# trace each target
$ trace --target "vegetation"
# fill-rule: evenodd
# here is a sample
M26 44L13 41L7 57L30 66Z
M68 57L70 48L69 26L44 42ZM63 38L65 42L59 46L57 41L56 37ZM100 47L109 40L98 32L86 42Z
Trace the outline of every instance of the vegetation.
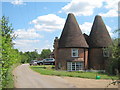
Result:
M25 53L21 52L20 53L22 57L21 62L22 63L28 63L32 60L39 60L47 58L49 58L50 53L51 55L51 50L49 49L43 49L41 53L42 54L38 54L37 50L35 50L31 52L27 51L29 52L23 52Z
M11 35L13 34L13 29L11 25L9 23L8 17L7 19L4 15L0 21L0 32L1 36L0 34L2 40L1 40L0 44L1 42L0 46L1 45L0 47L1 53L2 54L0 58L2 64L1 67L2 65L1 76L2 74L1 78L2 82L1 81L2 86L0 87L5 88L7 88L13 86L11 85L12 81L11 83L12 79L12 72L11 72L13 65L14 65L20 62L21 58L20 54L18 50L13 48L14 43L12 41L16 38L15 35Z
M113 39L113 44L112 45L108 47L108 49L110 53L110 57L108 59L108 64L107 71L109 75L117 75L118 76L118 80L116 80L112 79L112 81L107 87L112 84L114 85L118 85L118 88L120 88L119 86L120 82L120 36L117 37L119 38ZM116 33L117 31L120 35L120 29L119 29L114 32Z
M75 77L84 78L95 79L96 77L96 75L101 76L101 79L112 79L110 78L114 79L118 79L118 77L116 76L108 76L107 74L94 72L90 72L76 71L72 72L64 71L59 71L52 69L54 66L40 65L42 66L31 66L30 68L35 71L41 74L46 75L50 75L63 76Z
M20 52L21 56L22 56L21 63L28 63L32 60L38 60L36 59L40 58L40 56L36 50L35 51L31 51L30 53L29 51L27 52L22 53L24 52Z
M109 58L108 67L108 73L111 74L116 75L120 75L120 70L119 72L120 68L119 70L120 62L120 46L118 46L118 41L120 38L115 39L113 40L113 44L109 47L109 51L111 54Z
M40 56L42 57L40 58L48 58L51 53L51 50L49 49L43 49Z

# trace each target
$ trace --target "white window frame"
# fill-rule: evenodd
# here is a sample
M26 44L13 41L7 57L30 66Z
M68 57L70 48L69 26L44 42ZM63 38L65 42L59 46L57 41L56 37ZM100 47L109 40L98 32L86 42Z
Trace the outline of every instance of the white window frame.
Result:
M71 54L73 55L70 56L74 57L78 57L78 48L72 48ZM74 56L73 53L76 53L76 56Z
M84 69L84 63L83 62L67 62L67 71L79 71ZM75 69L73 70L73 66L72 65L73 65L73 63L75 64L75 67L74 67ZM79 67L79 70L78 70ZM78 64L79 63L79 64ZM79 65L79 66L78 65ZM78 66L78 67L77 67Z

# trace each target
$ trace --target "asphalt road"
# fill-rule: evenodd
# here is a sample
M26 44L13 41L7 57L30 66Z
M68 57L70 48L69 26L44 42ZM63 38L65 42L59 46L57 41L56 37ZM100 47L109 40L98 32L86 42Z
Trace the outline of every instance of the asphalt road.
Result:
M14 82L15 88L74 88L76 87L64 79L60 77L56 76L41 75L38 73L34 71L29 68L29 64L23 64L14 69L13 73L14 77Z

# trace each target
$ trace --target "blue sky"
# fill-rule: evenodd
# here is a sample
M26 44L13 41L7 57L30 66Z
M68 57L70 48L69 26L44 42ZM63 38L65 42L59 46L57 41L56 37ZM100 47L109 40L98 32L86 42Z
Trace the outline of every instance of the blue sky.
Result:
M14 34L18 35L17 39L13 42L17 44L15 44L15 48L19 49L19 51L24 51L22 52L28 51L32 51L36 49L37 49L40 54L40 52L42 49L46 49L48 48L52 50L53 48L53 44L55 36L60 37L66 18L68 13L73 13L75 16L78 22L83 33L87 33L89 35L90 30L94 20L95 15L101 15L112 38L118 37L117 36L117 34L112 33L118 28L118 24L117 7L118 0L114 0L112 3L113 0L95 0L97 1L91 0L73 0L69 2L24 2L20 0L14 0L16 1L6 2L2 2L2 15L9 17L9 20L12 25L14 29Z

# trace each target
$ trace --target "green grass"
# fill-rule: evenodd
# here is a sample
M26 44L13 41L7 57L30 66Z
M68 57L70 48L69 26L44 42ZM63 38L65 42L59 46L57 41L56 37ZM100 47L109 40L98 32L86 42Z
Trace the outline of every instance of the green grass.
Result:
M48 65L42 65L40 66L30 66L31 69L43 75L49 75L62 76L75 77L84 78L95 79L96 77L96 75L101 76L101 79L115 79L115 80L119 78L116 76L108 76L107 74L103 74L95 72L86 72L76 71L72 72L64 71L58 71L50 68L54 66Z

